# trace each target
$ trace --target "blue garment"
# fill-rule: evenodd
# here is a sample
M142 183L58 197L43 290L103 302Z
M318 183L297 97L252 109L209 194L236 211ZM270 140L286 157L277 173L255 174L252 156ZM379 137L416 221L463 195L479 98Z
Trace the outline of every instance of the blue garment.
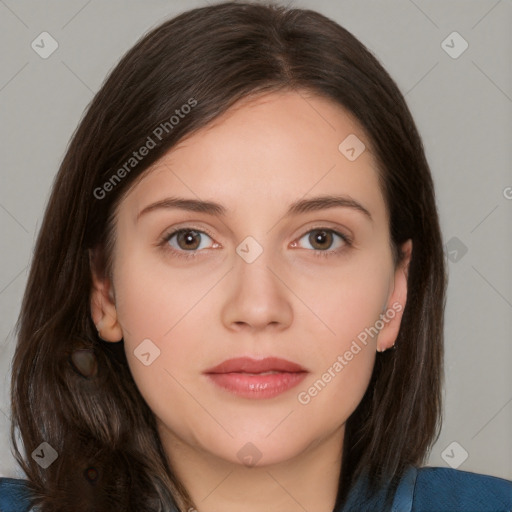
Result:
M409 467L399 482L391 508L385 512L512 512L512 481L494 477L447 468L431 467L418 468ZM0 512L30 512L30 503L29 494L24 481L10 478L0 478ZM370 502L361 503L360 496L365 484L361 479L353 488L343 509L333 512L384 512L383 505L385 488L373 496Z
M343 509L335 512L506 512L512 512L512 481L490 476L457 470L449 468L433 467L418 468L410 466L403 475L398 485L391 507L384 508L386 489L382 489L368 501L361 501L365 484L364 480L359 480L351 491Z
M30 509L30 494L26 486L25 481L12 478L0 478L0 512L28 512Z

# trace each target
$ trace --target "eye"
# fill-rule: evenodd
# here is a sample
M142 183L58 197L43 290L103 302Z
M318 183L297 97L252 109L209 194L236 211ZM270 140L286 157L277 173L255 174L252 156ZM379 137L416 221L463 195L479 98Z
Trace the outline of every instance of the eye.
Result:
M161 241L162 246L176 257L189 258L196 257L202 249L215 248L220 247L220 244L214 242L212 236L203 231L190 227L183 227L172 231L164 236ZM297 241L292 243L291 246L296 248L302 240L306 241L301 243L309 243L315 256L325 257L338 254L352 244L351 240L348 236L336 231L332 229L322 227L311 230L306 233Z
M299 242L305 239L305 243L309 243L314 251L316 256L328 256L334 253L338 253L346 247L351 245L351 241L348 236L331 229L325 228L316 228L304 234L299 240ZM297 248L297 242L293 242L292 246Z
M197 251L210 247L217 247L220 245L215 243L212 245L208 243L208 239L213 243L213 239L205 232L191 228L186 227L175 230L165 235L162 241L166 246L170 246L170 250L178 256L181 257L192 257L196 255Z

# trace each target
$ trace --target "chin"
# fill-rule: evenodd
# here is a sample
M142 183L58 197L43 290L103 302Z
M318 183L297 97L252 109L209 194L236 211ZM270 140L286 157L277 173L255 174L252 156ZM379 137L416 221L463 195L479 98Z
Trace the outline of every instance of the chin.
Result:
M255 467L264 467L287 462L302 454L311 443L302 437L299 439L290 438L290 434L284 431L279 434L276 432L270 434L238 436L222 444L220 450L212 454L215 456L221 458L231 463L250 468Z

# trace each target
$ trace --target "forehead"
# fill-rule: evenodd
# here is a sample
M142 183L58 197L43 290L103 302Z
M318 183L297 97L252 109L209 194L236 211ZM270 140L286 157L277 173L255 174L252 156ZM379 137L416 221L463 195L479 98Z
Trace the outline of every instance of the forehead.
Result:
M348 195L367 204L375 216L386 216L384 201L379 187L377 166L371 151L370 141L357 121L338 104L317 95L294 92L278 92L242 100L207 126L188 136L159 159L128 195L129 201L141 208L150 200L154 201L173 195L209 199L225 204L228 210L244 209L261 212L262 206L281 209L302 197L335 193ZM347 138L353 143L359 141L366 147L355 160L350 160L344 152ZM359 152L363 146L356 148Z

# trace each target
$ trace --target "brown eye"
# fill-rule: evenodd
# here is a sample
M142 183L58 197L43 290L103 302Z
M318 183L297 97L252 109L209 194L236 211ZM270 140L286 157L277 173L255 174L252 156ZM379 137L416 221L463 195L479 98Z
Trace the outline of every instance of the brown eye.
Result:
M200 243L200 238L197 231L189 230L184 231L180 231L177 235L177 242L180 248L185 249L193 249L191 250L197 249Z
M170 245L173 250L180 252L190 252L208 247L208 238L211 242L211 237L204 232L188 228L182 228L171 233L165 237L166 242Z
M317 228L305 233L299 240L299 245L307 249L307 244L309 244L313 254L317 256L328 256L337 254L351 246L351 240L348 236L331 229L323 228ZM296 241L293 246L297 247Z
M308 240L315 249L324 250L329 249L332 244L333 240L333 236L331 232L324 230L312 230L309 235Z

